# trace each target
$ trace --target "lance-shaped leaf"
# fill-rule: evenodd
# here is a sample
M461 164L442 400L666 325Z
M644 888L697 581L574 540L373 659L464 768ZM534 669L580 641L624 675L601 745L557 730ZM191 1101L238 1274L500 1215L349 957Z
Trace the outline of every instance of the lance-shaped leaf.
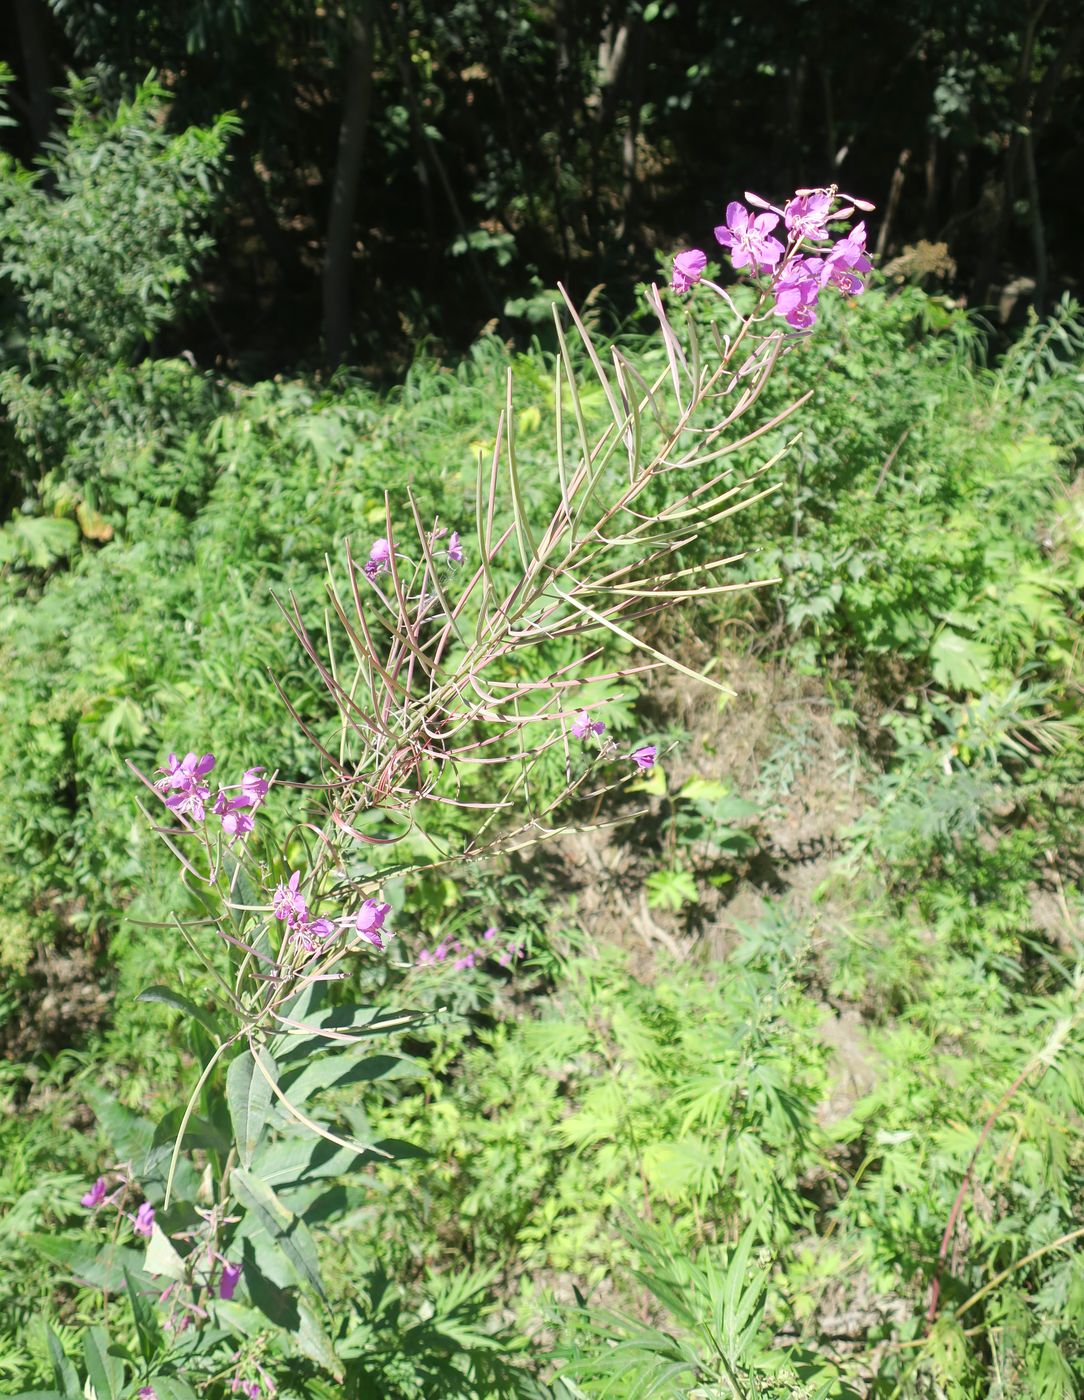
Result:
M315 1245L305 1223L285 1206L276 1194L263 1180L242 1168L234 1168L231 1174L231 1190L245 1207L253 1212L292 1264L300 1278L311 1285L322 1299L325 1295Z
M163 1004L181 1012L186 1016L198 1022L212 1035L217 1043L221 1041L223 1037L213 1015L197 1005L187 998L165 986L155 985L141 991L136 998L137 1001Z
M249 1167L265 1127L272 1095L271 1083L277 1082L277 1068L271 1056L261 1048L255 1054L250 1050L245 1050L230 1063L227 1075L227 1098L240 1161L245 1169Z
M60 1341L51 1327L45 1324L45 1329L55 1388L64 1396L76 1400L83 1394L75 1367L67 1357Z
M83 1339L83 1346L89 1380L95 1391L96 1400L119 1400L124 1387L124 1362L109 1352L109 1340L104 1328L95 1325L89 1329Z
M197 1400L196 1393L188 1383L176 1376L168 1376L152 1375L149 1383L158 1400Z
M138 1342L144 1361L149 1364L153 1358L162 1338L150 1299L140 1290L139 1284L128 1270L124 1268L124 1280L135 1323Z

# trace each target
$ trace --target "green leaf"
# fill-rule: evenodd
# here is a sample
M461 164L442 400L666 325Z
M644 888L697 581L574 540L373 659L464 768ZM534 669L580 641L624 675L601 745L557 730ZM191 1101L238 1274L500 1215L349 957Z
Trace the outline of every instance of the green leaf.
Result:
M259 1064L251 1051L246 1049L230 1063L227 1075L226 1093L240 1161L245 1169L249 1168L265 1127L272 1095L271 1082L277 1083L278 1071L274 1059L262 1048L257 1051Z
M282 1090L292 1105L299 1106L313 1095L331 1087L405 1076L417 1073L417 1065L411 1059L389 1055L382 1055L360 1058L353 1051L325 1054L281 1083Z
M58 1391L72 1400L80 1400L82 1389L75 1367L67 1357L60 1341L51 1327L45 1323L45 1330L53 1373L54 1383Z
M155 1392L157 1400L197 1400L197 1394L189 1384L176 1376L170 1376L152 1375L147 1382Z
M110 1094L90 1084L83 1091L108 1140L118 1161L130 1163L134 1175L140 1179L143 1175L147 1157L153 1147L154 1123L122 1106Z
M185 1127L184 1144L189 1149L196 1148L226 1156L232 1144L232 1137L228 1124L224 1123L222 1132L215 1124L197 1114L191 1114ZM174 1144L186 1110L179 1104L161 1119L155 1131L155 1147Z
M136 1281L128 1270L124 1268L124 1279L135 1323L137 1338L142 1356L147 1364L151 1362L160 1344L161 1336L153 1307L148 1298L140 1292Z
M643 792L653 796L666 796L668 789L665 769L657 762L646 773L644 777L628 784L626 791L631 792Z
M343 1379L343 1369L336 1355L332 1344L315 1311L305 1298L298 1298L301 1325L293 1335L293 1341L301 1353L318 1364L338 1381Z
M108 1243L100 1248L88 1243L42 1233L25 1236L26 1242L78 1282L110 1292L118 1292L123 1286L123 1270L128 1267L139 1273L142 1261L140 1251L120 1244Z
M184 1261L162 1229L155 1223L152 1229L152 1234L147 1247L143 1267L146 1273L153 1276L163 1275L178 1281L185 1279L186 1273Z
M666 908L676 912L688 904L696 903L698 896L698 892L695 880L689 871L677 867L656 872L649 876L645 883L648 905L653 908Z
M357 1154L347 1148L339 1147L325 1139L307 1134L303 1137L293 1138L266 1144L261 1148L253 1162L253 1172L273 1188L289 1187L344 1173L357 1164Z
M992 652L988 646L946 629L934 641L930 650L933 678L946 689L976 692L985 688L992 665Z
M243 1276L246 1289L254 1307L270 1322L292 1334L300 1327L300 1313L296 1291L270 1276L268 1271L260 1267L257 1258L256 1239L244 1240L243 1262ZM264 1231L261 1238L265 1248L269 1237ZM294 1271L289 1269L290 1283L295 1279Z
M199 1022L214 1038L218 1044L224 1037L213 1015L180 994L164 986L155 985L140 991L135 1001L162 1004L170 1007Z
M344 1048L344 1042L335 1038L336 1033L359 1039L370 1036L387 1034L388 1023L394 1023L397 1030L406 1030L412 1013L402 1010L390 1010L379 1007L355 1005L346 1005L320 1011L313 1015L293 1017L304 1026L304 1030L277 1037L271 1048L279 1062L294 1061L303 1056ZM313 1034L320 1031L329 1031L332 1035Z
M96 1400L118 1400L124 1386L124 1366L118 1357L109 1354L109 1340L104 1328L93 1325L83 1337L84 1353L87 1365L88 1378L96 1393Z
M16 516L0 529L0 563L22 563L38 569L46 569L58 559L70 553L79 540L79 530L74 521L49 517L36 517Z
M266 1183L243 1168L234 1168L231 1174L231 1189L243 1205L254 1213L294 1266L299 1276L310 1284L322 1299L325 1295L315 1245L305 1224L286 1207Z

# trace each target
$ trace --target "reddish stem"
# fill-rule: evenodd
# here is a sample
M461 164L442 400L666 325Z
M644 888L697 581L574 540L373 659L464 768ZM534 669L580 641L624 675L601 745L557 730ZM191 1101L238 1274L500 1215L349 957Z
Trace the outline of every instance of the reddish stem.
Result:
M959 1215L971 1184L978 1157L986 1140L1005 1107L1036 1066L1031 1062L1017 1077L1005 1092L985 1122L967 1165L965 1172L951 1209L941 1242L926 1314L927 1331L931 1328L937 1316L942 1272L954 1234Z

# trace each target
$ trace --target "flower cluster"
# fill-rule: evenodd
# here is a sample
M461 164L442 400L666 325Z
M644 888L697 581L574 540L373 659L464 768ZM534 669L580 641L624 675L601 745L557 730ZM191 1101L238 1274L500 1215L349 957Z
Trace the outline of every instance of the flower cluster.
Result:
M386 947L385 939L394 935L384 927L391 905L366 898L357 914L336 920L313 916L300 889L301 871L294 871L286 883L279 883L274 892L272 906L274 917L285 923L289 932L287 941L298 944L308 953L315 952L321 945L341 931L351 927L375 947L382 950Z
M588 711L584 709L577 712L570 727L571 735L585 741L593 737L601 737L606 731L607 725L602 720L592 720ZM626 756L642 770L648 770L654 766L657 760L657 748L653 745L645 745L637 748ZM607 741L608 752L612 753L615 748L611 741Z
M153 1234L156 1209L144 1200L133 1215L123 1210L121 1202L130 1189L130 1181L123 1175L111 1192L106 1178L101 1175L81 1198L80 1203L85 1209L97 1211L102 1205L113 1206L129 1220L135 1233L149 1239Z
M155 771L162 775L153 785L169 809L198 823L204 822L211 788L203 779L215 768L216 758L211 752L199 756L190 751L181 759L171 752L166 764ZM228 788L219 787L210 810L220 818L223 831L231 840L253 830L253 817L247 809L255 809L268 794L270 783L260 775L265 771L263 767L255 767L245 771L240 783Z
M467 970L495 956L499 966L507 968L527 953L522 945L509 942L497 954L496 945L498 930L490 925L482 935L482 943L471 949L465 948L459 939L441 940L432 950L424 949L419 953L417 961L419 966L433 966L450 961L454 970Z
M203 1222L196 1229L172 1234L171 1241L188 1241L193 1247L184 1258L185 1276L170 1279L157 1297L156 1304L169 1309L161 1324L167 1332L182 1333L195 1321L205 1321L209 1315L203 1303L212 1293L226 1302L233 1298L242 1275L243 1265L229 1260L216 1245L221 1222L217 1209L198 1210ZM128 1220L135 1234L150 1241L157 1227L155 1208L144 1199L133 1215L125 1207L126 1198L137 1188L126 1167L117 1173L118 1182L111 1192L106 1178L100 1176L81 1198L83 1207L96 1211L103 1205L115 1207L118 1217ZM147 1400L154 1396L153 1388L146 1387L138 1393ZM155 1274L149 1254L144 1266L151 1274Z
M379 574L389 571L394 551L388 539L380 538L373 542L368 559L363 567L364 574L372 582ZM463 564L465 556L458 531L452 530L449 536L447 545L442 551L448 563ZM435 545L437 541L443 539L447 532L443 529L435 529L430 536L430 542Z
M827 224L848 218L856 209L871 210L873 205L850 196L839 196L834 186L827 189L800 190L779 209L754 194L745 197L765 211L757 215L737 200L727 205L726 222L714 230L716 241L727 250L734 270L770 279L771 310L796 330L807 330L815 323L819 293L832 286L846 296L856 296L864 290L863 278L872 268L866 249L866 227L862 220L844 237L832 243ZM688 249L674 257L671 289L684 294L701 281L708 260L700 249ZM787 236L785 243L773 234L782 219ZM833 209L838 197L850 201L845 207Z

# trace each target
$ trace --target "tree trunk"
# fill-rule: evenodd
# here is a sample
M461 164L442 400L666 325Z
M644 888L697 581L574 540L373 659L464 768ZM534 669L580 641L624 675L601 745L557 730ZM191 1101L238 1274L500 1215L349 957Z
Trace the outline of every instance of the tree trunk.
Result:
M373 0L358 0L349 22L349 42L346 60L346 82L329 211L322 283L323 338L326 363L333 368L343 362L350 348L352 316L350 291L356 203L370 110L374 48Z

